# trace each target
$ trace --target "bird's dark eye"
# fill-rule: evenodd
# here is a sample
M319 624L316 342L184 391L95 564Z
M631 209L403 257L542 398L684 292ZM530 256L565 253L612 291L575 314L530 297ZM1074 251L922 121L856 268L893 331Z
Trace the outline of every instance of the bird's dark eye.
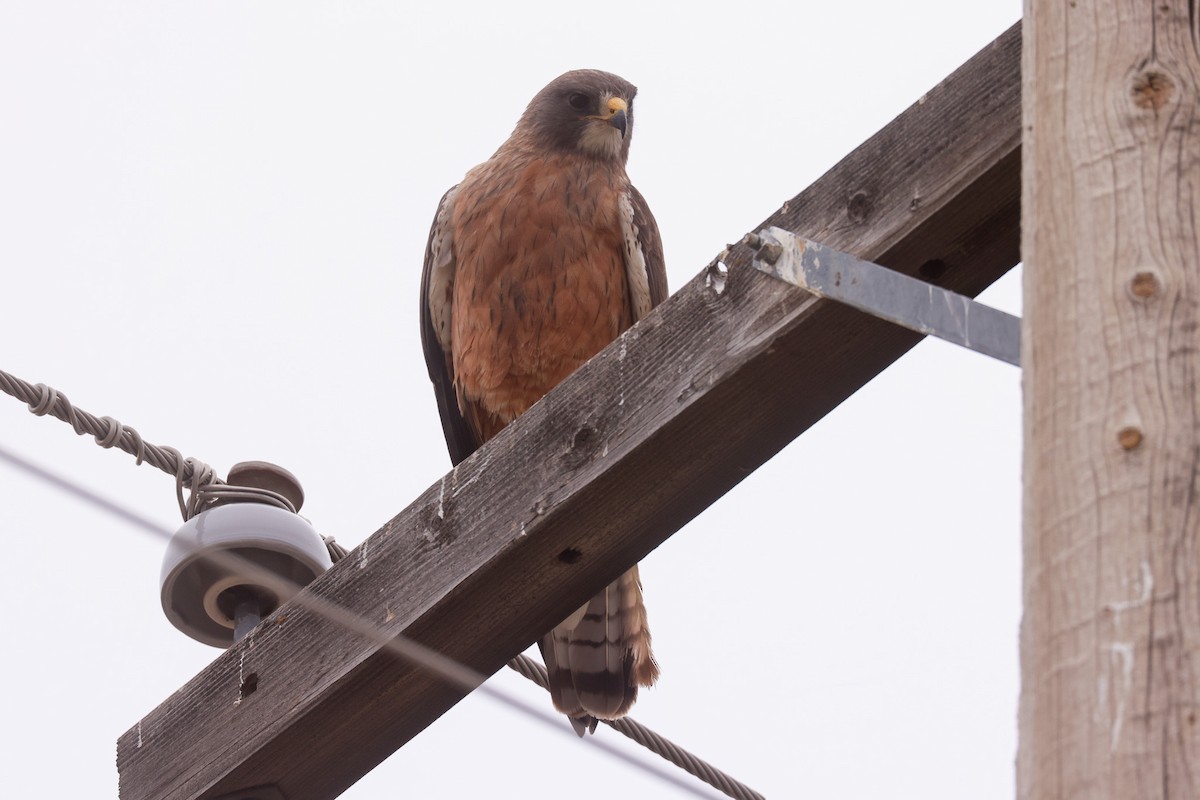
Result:
M568 98L568 103L574 110L583 111L588 109L590 105L590 98L585 94L576 92L571 94Z

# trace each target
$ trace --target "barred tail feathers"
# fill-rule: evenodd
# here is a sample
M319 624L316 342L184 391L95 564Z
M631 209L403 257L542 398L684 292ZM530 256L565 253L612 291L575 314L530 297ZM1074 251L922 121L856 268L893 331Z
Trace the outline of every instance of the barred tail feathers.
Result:
M653 685L660 672L651 652L651 638L636 565L548 633L541 644L549 676L551 696L556 708L569 717L578 734L594 730L597 719L614 719L624 716L636 700L639 687Z

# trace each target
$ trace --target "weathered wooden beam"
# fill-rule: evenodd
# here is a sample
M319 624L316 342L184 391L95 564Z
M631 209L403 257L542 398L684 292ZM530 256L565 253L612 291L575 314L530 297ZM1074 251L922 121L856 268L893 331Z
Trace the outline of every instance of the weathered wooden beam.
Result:
M1024 612L1022 622L1017 797L1068 800L1165 800L1200 797L1200 405L1198 330L1200 318L1200 44L1196 2L1107 0L1077 6L1052 0L1026 1L1024 242L1027 261L1024 277Z
M730 269L709 268L416 501L309 588L391 634L408 636L489 675L633 562L639 559L920 340L918 336L750 269L748 250L737 246L723 256ZM274 783L291 800L333 798L457 702L464 691L396 658L374 641L333 625L292 601L119 738L118 763L122 798L209 798L250 786ZM1018 29L1014 27L766 221L974 297L1018 259L1020 102ZM241 675L256 674L256 691L240 698Z

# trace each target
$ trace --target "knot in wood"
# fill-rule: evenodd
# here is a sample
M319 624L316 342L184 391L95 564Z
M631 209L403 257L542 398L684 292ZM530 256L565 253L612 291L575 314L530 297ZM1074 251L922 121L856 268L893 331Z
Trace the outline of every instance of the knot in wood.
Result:
M1131 280L1128 287L1132 296L1141 300L1147 300L1158 294L1161 289L1161 284L1157 275L1153 271L1143 270L1136 273Z
M850 221L857 224L864 222L870 214L873 209L873 203L870 195L866 192L861 190L853 193L848 202L847 207L847 215Z
M423 548L439 549L451 543L457 538L454 532L454 525L446 523L451 511L451 499L442 488L439 497L434 498L433 502L420 509L417 513L417 521L416 532Z
M1134 426L1127 426L1118 431L1117 436L1118 442L1124 450L1129 451L1137 448L1143 442L1143 435L1140 429Z
M600 446L602 439L601 432L598 426L589 421L581 424L576 430L572 437L571 442L563 456L563 462L569 469L576 469L591 461L594 454Z
M585 425L577 430L573 438L572 445L572 449L581 449L585 447L596 432L594 428L589 425Z
M1175 83L1169 76L1162 72L1153 70L1148 70L1135 76L1130 92L1132 101L1138 108L1156 113L1173 99L1175 88Z

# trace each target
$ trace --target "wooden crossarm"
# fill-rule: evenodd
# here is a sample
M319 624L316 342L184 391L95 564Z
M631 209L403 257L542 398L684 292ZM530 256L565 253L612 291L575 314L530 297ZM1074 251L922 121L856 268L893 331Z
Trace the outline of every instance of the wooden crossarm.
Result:
M643 556L917 343L920 336L783 283L749 268L750 251L738 245L724 255L729 272L708 268L464 463L429 489L309 588L392 635L410 637L488 675L630 565ZM398 659L375 641L328 622L293 600L119 738L120 796L126 800L213 798L246 787L275 784L289 800L333 798L459 701L465 691ZM973 297L1018 261L1020 174L1020 29L1013 27L766 221L730 231L730 237L771 224ZM239 686L250 671L258 677L254 692L240 699ZM769 534L749 546L770 547ZM434 456L400 452L398 458Z

